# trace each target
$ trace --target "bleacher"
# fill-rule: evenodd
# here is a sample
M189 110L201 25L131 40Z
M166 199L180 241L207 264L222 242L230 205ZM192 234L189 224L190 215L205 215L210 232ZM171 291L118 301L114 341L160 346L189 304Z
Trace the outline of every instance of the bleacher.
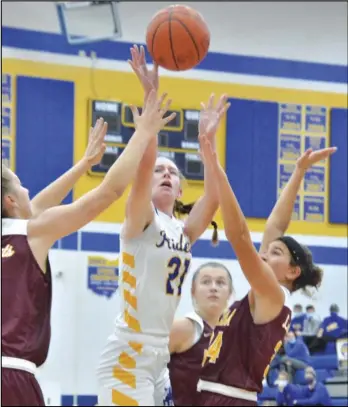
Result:
M325 383L332 401L332 405L337 406L348 406L348 371L346 362L342 362L341 358L338 357L336 351L335 353L322 355L312 355L310 361L311 366L316 370L317 380L319 382ZM270 386L266 385L263 391L259 396L259 405L262 405L265 401L274 402L274 406L275 404L276 395L278 390L276 385L274 383L276 379L274 374L269 380ZM296 372L293 380L294 384L305 385L304 370L300 370Z

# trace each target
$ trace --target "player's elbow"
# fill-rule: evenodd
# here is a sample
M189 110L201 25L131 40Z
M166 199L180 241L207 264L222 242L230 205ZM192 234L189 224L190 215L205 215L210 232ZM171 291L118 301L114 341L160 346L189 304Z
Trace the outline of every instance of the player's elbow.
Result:
M113 184L109 182L105 183L104 182L100 185L99 189L100 197L102 201L107 202L111 201L111 203L114 201L118 200L125 192L127 188L128 184L128 183L124 182L123 183L121 179L120 182Z
M122 195L121 190L116 189L106 188L101 184L95 191L95 194L93 198L93 202L90 202L85 209L86 213L89 217L93 216L97 216L109 207L114 202L119 199Z

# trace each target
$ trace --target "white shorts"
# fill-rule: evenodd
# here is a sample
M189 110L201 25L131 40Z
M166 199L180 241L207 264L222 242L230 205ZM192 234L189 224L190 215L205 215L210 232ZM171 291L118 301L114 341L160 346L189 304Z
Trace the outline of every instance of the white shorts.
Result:
M97 376L99 384L98 399L98 405L107 406L163 406L165 398L166 388L168 381L166 375L167 365L170 357L168 347L168 339L156 338L144 341L144 335L135 334L127 335L119 332L109 337L106 348L102 353L100 362L97 372Z

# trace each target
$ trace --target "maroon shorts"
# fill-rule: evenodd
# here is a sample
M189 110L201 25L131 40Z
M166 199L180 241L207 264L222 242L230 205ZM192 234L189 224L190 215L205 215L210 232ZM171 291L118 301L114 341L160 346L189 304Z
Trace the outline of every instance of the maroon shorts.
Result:
M199 404L196 405L199 406L248 406L252 407L257 406L257 402L239 399L229 397L215 393L204 391L203 390L198 398Z
M2 382L1 387L1 406L45 406L43 395L40 387L34 375L25 371L7 368L1 368L1 378Z

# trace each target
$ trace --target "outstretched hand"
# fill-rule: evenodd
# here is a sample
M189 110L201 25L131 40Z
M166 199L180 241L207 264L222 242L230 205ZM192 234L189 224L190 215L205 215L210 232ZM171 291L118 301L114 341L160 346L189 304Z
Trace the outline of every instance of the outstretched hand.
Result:
M202 109L200 113L199 128L199 140L201 140L202 136L205 135L211 143L213 148L215 149L215 138L216 132L220 124L222 118L230 106L230 103L226 103L228 98L227 95L222 95L219 100L215 107L215 95L211 94L207 104L202 102L201 105Z
M145 96L145 102L149 95L152 90L158 91L159 83L158 66L155 62L152 70L148 70L146 63L145 54L145 50L143 46L139 47L136 45L130 48L132 59L128 61L134 72L138 78L144 90Z
M96 121L95 127L91 128L90 127L88 145L83 158L87 161L90 166L94 166L100 162L105 152L106 146L104 141L107 130L107 124L102 117Z
M172 120L175 118L176 114L175 112L171 113L169 116L165 117L164 116L169 109L172 101L168 99L163 108L162 105L167 95L165 92L161 97L156 97L156 91L152 90L149 94L146 104L143 109L140 116L138 109L134 105L130 106L132 111L135 125L138 130L144 131L151 136L155 137L160 130Z
M314 151L313 150L312 148L307 149L304 154L302 154L300 158L297 161L296 165L298 169L300 169L304 171L308 170L310 167L321 161L326 159L331 155L337 151L337 147L328 147L330 148L326 148Z

